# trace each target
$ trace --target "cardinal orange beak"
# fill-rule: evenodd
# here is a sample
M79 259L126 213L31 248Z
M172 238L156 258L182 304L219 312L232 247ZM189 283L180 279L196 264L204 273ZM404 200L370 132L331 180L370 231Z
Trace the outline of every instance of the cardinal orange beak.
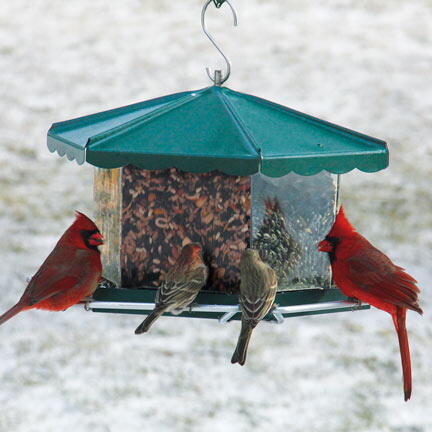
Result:
M317 244L317 249L322 252L330 252L333 250L333 246L332 245L328 240L325 239L323 240Z

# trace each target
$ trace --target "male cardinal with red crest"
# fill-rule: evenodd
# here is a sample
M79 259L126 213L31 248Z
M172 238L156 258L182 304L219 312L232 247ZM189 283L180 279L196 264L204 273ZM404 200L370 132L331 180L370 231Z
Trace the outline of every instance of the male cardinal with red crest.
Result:
M86 215L76 211L76 218L72 225L67 229L35 275L31 279L18 303L0 317L0 325L22 311L34 308L55 311L62 311L77 303L94 292L101 277L102 267L98 246L103 244L103 237L95 224Z
M396 265L384 254L357 232L347 219L341 206L332 228L324 240L319 243L318 249L329 254L332 270L333 278L337 286L346 296L356 298L391 314L398 336L401 355L403 373L404 395L405 401L410 400L412 389L411 365L408 338L406 328L406 310L410 309L422 315L423 312L418 303L418 297L419 289L416 284L416 280L405 272L403 268Z

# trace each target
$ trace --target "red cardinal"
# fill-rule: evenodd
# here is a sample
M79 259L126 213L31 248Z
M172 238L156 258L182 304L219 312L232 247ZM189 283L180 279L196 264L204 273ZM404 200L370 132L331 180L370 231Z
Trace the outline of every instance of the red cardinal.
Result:
M76 219L59 240L55 247L35 275L33 276L18 303L0 317L0 325L22 311L34 308L56 311L62 311L77 303L94 292L101 277L102 267L98 246L103 244L103 237L94 223L84 214L77 212Z
M346 296L356 298L391 314L398 335L402 364L405 402L410 399L412 390L411 365L408 340L406 328L406 310L410 309L422 314L423 312L418 303L418 294L420 290L416 285L416 280L406 273L403 268L397 266L385 255L359 234L346 218L342 207L341 207L332 228L324 240L319 243L318 247L321 252L328 252L332 268L333 278L336 284Z

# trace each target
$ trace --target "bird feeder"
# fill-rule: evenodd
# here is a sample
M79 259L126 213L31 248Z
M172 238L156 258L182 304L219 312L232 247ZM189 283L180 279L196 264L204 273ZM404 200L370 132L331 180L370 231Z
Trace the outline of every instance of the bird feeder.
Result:
M237 295L240 281L239 264L242 251L248 247L258 249L262 259L273 267L278 277L277 307L268 318L281 322L284 317L359 309L369 307L351 302L333 285L327 255L316 251L316 243L326 235L334 221L340 186L339 175L357 168L365 172L375 172L388 167L388 150L385 142L254 96L232 90L221 85L229 77L230 65L227 59L227 72L223 78L221 71L215 71L212 86L198 90L182 92L71 120L53 124L48 133L48 148L81 164L87 162L95 166L94 195L96 206L96 221L106 241L102 251L104 274L114 285L97 289L88 306L92 311L146 314L153 309L156 289L184 245L190 242L199 242L203 247L205 259L210 269L208 284L197 297L197 304L179 316L214 318L225 320L240 318ZM205 27L204 14L211 0L203 8L202 22L204 31L222 54ZM228 4L236 16L231 4L226 0L214 5Z

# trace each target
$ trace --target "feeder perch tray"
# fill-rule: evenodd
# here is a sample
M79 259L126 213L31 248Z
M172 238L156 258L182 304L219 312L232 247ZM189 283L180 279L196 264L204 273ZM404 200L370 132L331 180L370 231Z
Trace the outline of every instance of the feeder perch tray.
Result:
M346 297L337 289L312 289L287 292L278 292L275 303L276 307L272 312L267 315L266 320L281 323L283 318L369 309L369 305L355 302ZM117 313L147 315L154 309L155 290L146 289L138 290L107 288L101 288L96 291L92 300L87 303L86 307L94 312ZM179 317L217 319L222 322L242 319L238 303L238 296L229 294L201 292L198 296L195 303L191 308L175 316ZM174 316L167 312L164 316Z

